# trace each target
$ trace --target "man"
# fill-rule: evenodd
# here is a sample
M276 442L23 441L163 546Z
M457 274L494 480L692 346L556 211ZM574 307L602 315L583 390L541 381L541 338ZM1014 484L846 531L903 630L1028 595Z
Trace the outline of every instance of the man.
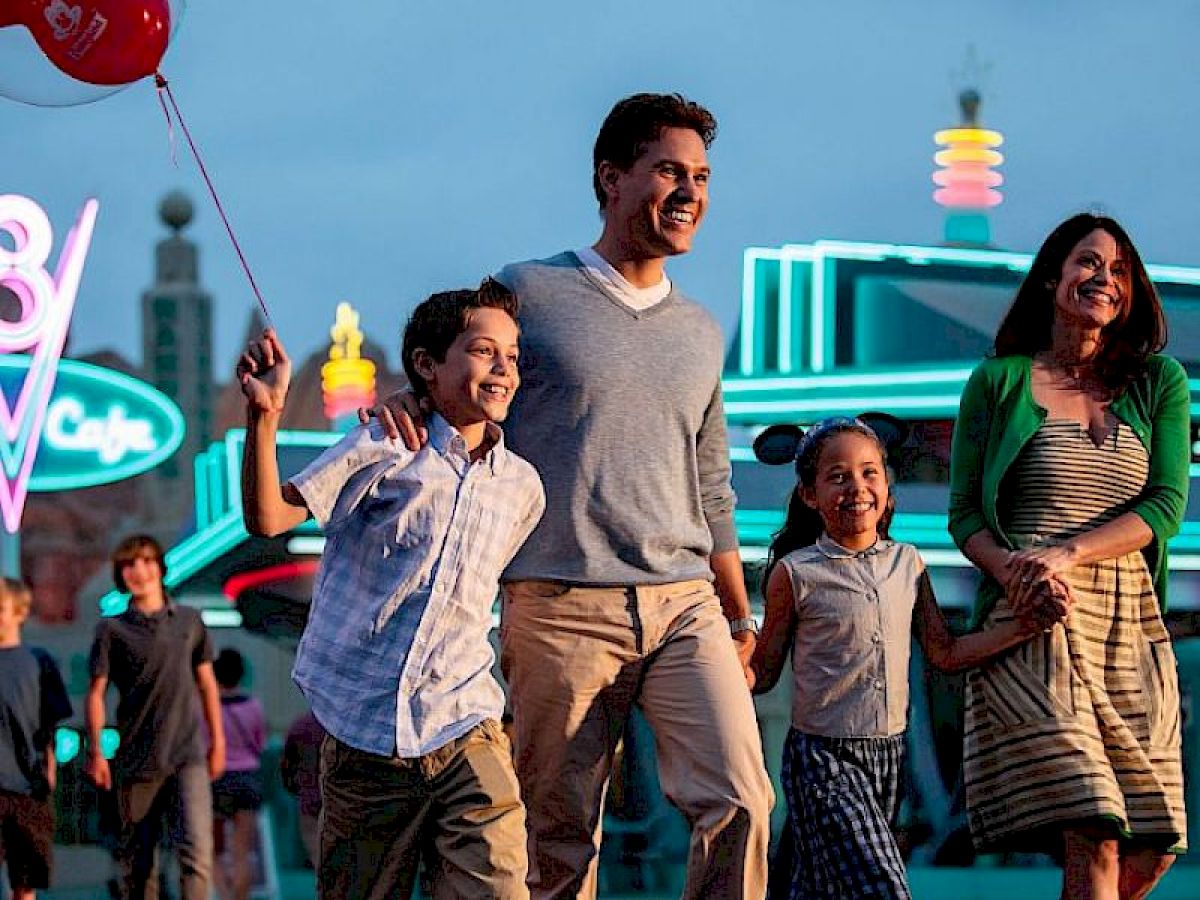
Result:
M640 707L655 734L663 791L692 825L685 898L760 898L764 895L771 792L744 669L756 642L733 523L734 500L720 387L724 343L716 322L665 277L665 260L688 251L708 206L708 150L717 126L708 110L677 95L637 94L616 104L595 140L593 183L605 224L593 247L506 267L497 277L521 298L523 392L513 403L507 433L511 446L537 467L548 497L545 517L503 575L502 666L510 687L518 774L528 809L530 889L534 898L595 897L602 807L615 747L633 706ZM401 394L379 411L387 428L415 448L422 439L414 398Z

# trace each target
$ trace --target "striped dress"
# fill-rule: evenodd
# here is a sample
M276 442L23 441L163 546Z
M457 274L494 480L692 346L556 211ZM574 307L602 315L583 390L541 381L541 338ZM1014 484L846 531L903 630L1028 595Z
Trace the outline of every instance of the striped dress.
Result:
M1180 704L1175 659L1149 572L1140 551L1117 558L1079 566L1064 574L1076 598L1067 620L967 676L964 769L970 824L978 848L1046 850L1045 830L1058 830L1068 822L1107 820L1119 834L1165 850L1181 851L1187 847L1181 759ZM1080 422L1048 419L1024 448L1004 481L1000 523L1019 547L1054 544L1120 516L1143 489L1149 469L1148 452L1128 426L1118 421L1099 448ZM989 625L1012 617L1003 598L989 617Z

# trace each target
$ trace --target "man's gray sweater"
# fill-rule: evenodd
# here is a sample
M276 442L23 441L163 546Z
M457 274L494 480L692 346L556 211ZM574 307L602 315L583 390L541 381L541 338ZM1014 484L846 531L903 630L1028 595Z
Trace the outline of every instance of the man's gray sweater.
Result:
M736 548L734 501L720 383L724 346L719 327L706 310L673 289L663 301L641 312L626 305L588 276L573 252L551 258L509 265L496 277L520 297L520 386L504 429L509 446L535 466L544 483L547 502L544 518L504 574L504 580L539 579L594 585L656 584L710 577L709 553Z

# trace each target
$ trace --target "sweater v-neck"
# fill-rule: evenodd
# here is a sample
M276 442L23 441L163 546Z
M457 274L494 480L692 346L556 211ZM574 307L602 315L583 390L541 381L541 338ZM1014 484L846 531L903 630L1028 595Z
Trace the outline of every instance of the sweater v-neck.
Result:
M575 261L577 269L587 281L598 289L612 304L632 318L638 320L651 317L658 314L665 308L675 303L677 299L677 290L673 281L670 290L659 302L643 309L637 309L624 302L621 298L614 294L610 287L595 277L591 271L583 262L575 251L570 251Z

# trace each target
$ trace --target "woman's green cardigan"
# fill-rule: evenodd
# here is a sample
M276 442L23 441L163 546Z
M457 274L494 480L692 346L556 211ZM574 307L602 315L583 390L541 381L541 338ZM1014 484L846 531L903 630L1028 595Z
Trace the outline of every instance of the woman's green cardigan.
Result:
M998 523L998 495L1006 472L1046 417L1046 411L1034 402L1030 382L1032 360L1027 356L988 358L974 370L963 392L953 438L951 454L949 532L960 549L972 535L987 529L1003 547L1014 548ZM1167 595L1167 541L1179 531L1187 500L1190 459L1190 395L1186 373L1177 361L1161 354L1148 357L1146 372L1110 403L1111 412L1134 432L1149 452L1150 468L1145 488L1129 509L1143 518L1155 536L1143 550L1160 604L1165 610ZM978 628L1004 591L993 578L984 576L972 622Z

